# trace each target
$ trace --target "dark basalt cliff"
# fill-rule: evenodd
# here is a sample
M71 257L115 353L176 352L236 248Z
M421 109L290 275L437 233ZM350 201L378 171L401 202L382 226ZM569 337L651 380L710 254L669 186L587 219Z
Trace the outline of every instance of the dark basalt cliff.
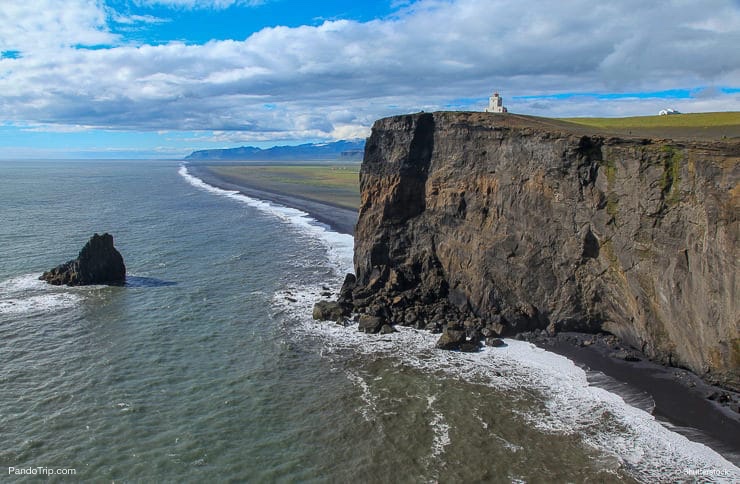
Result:
M464 328L469 334L495 337L534 329L608 331L658 361L687 368L734 389L740 388L740 357L738 269L740 142L736 140L704 141L619 138L587 131L567 123L521 116L478 113L421 113L378 120L367 143L360 176L362 201L355 237L356 284L345 283L343 304L393 324L408 324L451 334Z

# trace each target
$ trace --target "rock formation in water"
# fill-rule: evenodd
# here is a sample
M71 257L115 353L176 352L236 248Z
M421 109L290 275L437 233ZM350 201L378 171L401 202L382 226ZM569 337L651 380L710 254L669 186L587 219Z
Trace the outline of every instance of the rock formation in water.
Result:
M690 141L614 137L568 123L522 116L475 113L422 113L377 120L367 144L360 177L362 201L355 236L355 279L346 280L339 303L381 320L373 320L372 330L385 323L408 325L444 333L439 346L473 349L480 341L532 330L610 332L657 361L688 368L732 389L740 389L740 358L738 266L740 143L736 140Z
M54 285L62 285L75 286L97 284L120 285L125 283L126 270L122 256L113 244L113 237L107 233L99 236L96 232L82 249L76 259L69 261L43 273L40 279Z

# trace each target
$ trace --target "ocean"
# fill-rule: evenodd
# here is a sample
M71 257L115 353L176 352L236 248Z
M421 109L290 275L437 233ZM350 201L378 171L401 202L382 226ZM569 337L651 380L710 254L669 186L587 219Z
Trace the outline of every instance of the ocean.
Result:
M652 417L648 404L629 406L621 396L588 383L595 378L567 359L520 341L506 340L508 346L467 354L433 349L437 336L406 328L386 336L360 334L355 328L311 320L312 303L338 290L346 273L352 270L352 237L331 231L301 212L208 186L175 161L1 161L0 166L0 389L0 473L11 480L33 480L56 470L74 469L74 476L51 476L51 480L153 482L249 481L258 482L738 482L739 468L703 443L691 440ZM54 287L37 280L41 272L73 258L93 233L111 232L127 264L126 286Z

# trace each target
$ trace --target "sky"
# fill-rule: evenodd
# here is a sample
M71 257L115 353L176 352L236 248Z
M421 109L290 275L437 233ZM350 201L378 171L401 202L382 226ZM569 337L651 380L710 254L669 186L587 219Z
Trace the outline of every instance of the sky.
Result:
M740 0L558 0L377 0L373 1L227 0L0 0L0 158L180 158L197 149L224 148L248 145L264 147L367 137L375 119L395 114L441 110L483 110L492 91L500 91L510 112L552 117L652 115L669 106L683 112L740 111Z

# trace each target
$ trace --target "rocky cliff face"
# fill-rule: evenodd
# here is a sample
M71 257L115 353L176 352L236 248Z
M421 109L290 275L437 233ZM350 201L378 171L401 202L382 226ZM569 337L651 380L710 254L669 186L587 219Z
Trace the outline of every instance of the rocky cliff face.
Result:
M691 369L729 387L739 389L740 357L738 267L740 144L737 140L695 142L612 137L587 132L572 125L522 116L475 113L421 113L376 121L367 143L361 173L362 202L355 237L355 267L357 279L351 298L355 309L387 318L389 322L441 330L459 318L469 331L492 335L507 335L533 329L607 331L659 361Z

